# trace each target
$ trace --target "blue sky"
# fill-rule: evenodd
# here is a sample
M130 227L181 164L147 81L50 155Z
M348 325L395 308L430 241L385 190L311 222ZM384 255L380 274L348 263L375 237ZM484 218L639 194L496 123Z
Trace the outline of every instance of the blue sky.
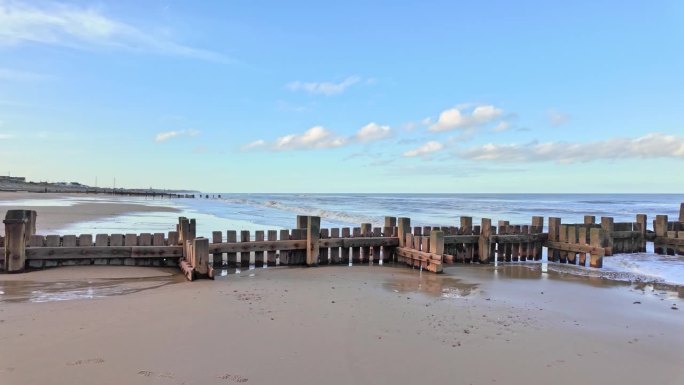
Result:
M116 177L118 186L198 189L225 192L680 192L684 190L684 35L684 1L592 1L586 2L510 1L213 1L20 2L0 0L0 174L24 175L33 180L72 181L110 186Z

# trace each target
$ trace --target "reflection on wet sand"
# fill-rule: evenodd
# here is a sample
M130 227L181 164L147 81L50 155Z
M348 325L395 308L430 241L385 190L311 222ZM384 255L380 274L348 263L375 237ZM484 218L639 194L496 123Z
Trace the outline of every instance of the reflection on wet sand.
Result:
M460 279L444 275L424 274L421 273L417 274L396 274L382 285L387 289L402 293L419 292L438 297L447 298L458 298L465 297L477 292L478 284L468 283L464 282Z
M483 274L483 280L488 275L493 275L498 279L512 279L535 280L541 279L560 280L585 284L595 287L605 288L622 287L632 287L637 290L660 291L668 297L675 297L684 298L684 287L676 285L654 282L635 280L625 273L593 269L576 266L548 263L536 263L532 264L507 264L495 266L472 266Z
M161 287L170 284L184 282L184 276L179 275L140 278L97 279L78 281L48 282L30 281L0 281L0 302L16 303L21 302L33 302L38 303L42 302L61 301L79 299L91 299L117 295L124 295Z

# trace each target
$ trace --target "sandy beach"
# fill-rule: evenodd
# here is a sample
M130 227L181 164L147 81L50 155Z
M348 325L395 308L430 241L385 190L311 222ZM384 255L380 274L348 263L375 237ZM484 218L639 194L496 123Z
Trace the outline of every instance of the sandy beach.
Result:
M102 195L76 194L48 193L6 192L0 192L0 202L6 203L0 207L0 217L4 219L6 210L19 209L29 209L38 211L37 230L38 234L48 234L72 224L106 218L110 218L125 214L152 212L177 212L177 209L161 205L149 205L129 202L124 198ZM56 199L60 200L69 199L74 200L73 204L58 206L45 204ZM90 200L97 197L111 198L111 201L94 202ZM4 227L0 226L0 235L4 235ZM151 203L164 202L160 200Z
M0 277L0 384L226 384L241 383L270 384L580 384L681 384L684 380L684 334L684 294L670 288L658 288L543 271L538 265L499 266L455 265L439 275L391 266L333 266L313 268L273 268L249 270L209 280L186 282L176 269L111 266L73 266ZM114 215L131 210L146 210L143 205L92 203L93 207L39 208L39 226L54 226L96 215Z

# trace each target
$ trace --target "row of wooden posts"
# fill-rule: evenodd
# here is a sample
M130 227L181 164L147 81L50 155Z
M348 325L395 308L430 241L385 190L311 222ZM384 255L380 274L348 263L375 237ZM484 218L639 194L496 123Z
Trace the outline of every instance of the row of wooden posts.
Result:
M298 216L294 229L256 231L253 238L249 231L213 231L211 239L196 236L196 220L180 217L175 231L165 233L74 235L36 235L36 212L29 210L9 210L4 219L6 238L0 240L5 250L2 266L6 272L20 272L27 268L39 268L74 264L166 266L180 266L188 278L213 277L215 269L256 266L384 263L392 262L436 272L442 271L443 265L458 262L467 263L516 262L542 259L543 247L547 248L548 261L602 267L604 257L619 253L644 252L648 241L654 242L655 253L684 254L684 204L682 204L679 221L669 221L667 216L658 215L653 222L654 231L646 231L647 215L639 214L634 222L615 223L612 217L602 217L598 224L594 216L585 216L583 223L562 224L560 218L549 217L548 231L544 233L544 217L533 217L531 224L513 225L506 221L499 221L494 227L490 219L483 218L480 225L473 225L472 217L461 217L459 226L411 226L410 218L385 217L384 227L374 227L368 222L359 227L321 229L319 216Z

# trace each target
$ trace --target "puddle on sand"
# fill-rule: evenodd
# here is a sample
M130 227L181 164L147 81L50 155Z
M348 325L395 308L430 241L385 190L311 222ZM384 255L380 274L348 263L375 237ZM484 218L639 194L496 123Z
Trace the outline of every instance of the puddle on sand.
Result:
M383 287L389 290L401 293L408 293L417 292L426 294L432 296L444 298L461 298L469 296L477 292L478 288L478 284L466 283L459 279L443 275L427 274L413 275L415 274L401 275L397 274L389 280L383 283Z
M81 299L90 299L129 294L156 288L175 283L184 282L185 278L181 275L170 276L137 278L97 279L78 281L51 282L29 281L0 281L0 302L12 303L31 302L35 303Z

